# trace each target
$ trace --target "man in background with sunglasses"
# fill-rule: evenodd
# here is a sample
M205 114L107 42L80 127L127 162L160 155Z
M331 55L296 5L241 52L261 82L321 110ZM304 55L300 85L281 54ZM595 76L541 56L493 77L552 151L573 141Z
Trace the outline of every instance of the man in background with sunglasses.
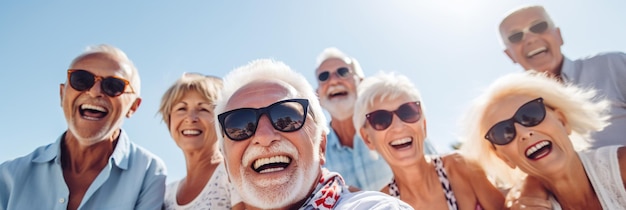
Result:
M311 86L304 77L291 69L283 63L270 60L258 60L234 70L224 77L224 86L216 103L215 112L217 116L216 130L222 133L217 137L224 156L229 178L248 209L411 209L406 203L381 193L372 191L350 192L341 175L324 169L327 127L326 118Z
M626 86L626 54L619 52L604 53L576 60L571 60L563 56L560 48L564 44L559 27L554 24L550 17L542 6L527 6L515 10L506 16L500 24L499 31L503 42L506 48L504 52L514 63L518 63L526 70L535 70L552 74L558 79L566 83L571 83L583 87L590 87L596 89L611 101L610 118L611 124L603 130L592 135L593 143L592 148L596 148L609 145L624 145L626 142L623 138L626 134Z
M326 149L326 164L323 166L332 171L336 171L343 175L348 185L364 190L381 190L391 179L393 175L387 163L374 152L370 151L363 141L356 133L352 120L354 105L357 95L357 86L364 79L364 74L357 60L346 55L337 48L332 47L324 50L318 57L317 62L318 66L315 72L318 84L317 93L322 107L327 110L331 117L330 128Z
M138 73L133 64L121 50L107 45L98 45L90 48L73 60L67 73L67 81L60 85L60 97L68 128L54 143L37 148L34 152L26 156L8 161L0 165L0 209L161 209L165 187L166 171L164 163L156 156L132 142L121 127L124 117L131 117L140 105L141 100L139 96L140 82Z

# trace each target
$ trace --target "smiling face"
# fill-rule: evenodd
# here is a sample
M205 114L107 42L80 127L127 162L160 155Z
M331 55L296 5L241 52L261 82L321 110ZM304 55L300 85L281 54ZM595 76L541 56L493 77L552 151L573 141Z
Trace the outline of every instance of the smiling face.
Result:
M172 107L170 117L169 129L172 137L180 148L185 151L201 150L208 147L217 149L215 145L217 138L214 128L214 114L213 112L214 106L209 99L196 91L191 91L184 94L180 101L176 102Z
M571 130L563 114L559 111L546 107L545 119L535 126L529 127L522 126L519 122L514 122L515 135L510 143L503 145L494 145L496 149L496 154L511 167L519 167L522 171L534 176L544 176L557 173L564 170L566 162L572 158L577 158L572 144L568 136ZM485 133L497 123L512 118L517 111L520 116L522 111L518 112L519 107L538 97L523 95L511 95L498 99L487 107L487 111L481 124L481 132Z
M414 164L419 160L424 158L423 148L423 144L426 137L426 121L420 112L421 116L418 121L411 123L403 122L394 112L392 121L390 126L384 130L375 130L368 120L364 127L360 128L359 132L370 149L375 149L388 162L391 167L403 167ZM378 110L396 111L402 105L414 101L407 97L402 96L391 100L374 100L374 104L366 110L366 114Z
M72 88L68 81L60 86L60 92L61 102L69 130L67 134L71 138L76 138L81 145L91 145L104 140L111 140L115 132L121 128L124 116L130 117L139 106L141 100L135 93L124 93L119 96L111 97L103 93L101 86L101 81L96 82L89 90L83 91L78 91ZM72 64L71 69L83 69L97 76L105 77L114 76L125 79L130 81L130 70L122 69L119 59L104 53L95 53L84 57ZM130 89L127 85L126 90ZM129 85L136 85L132 83Z
M307 114L304 126L299 130L291 132L283 132L275 130L267 115L262 115L259 120L255 134L250 138L235 142L224 135L224 153L230 178L246 204L261 208L284 208L299 202L307 197L317 181L323 161L323 147L325 143L315 143L314 138L322 138L315 135L317 128L310 114ZM273 81L257 81L244 86L234 93L227 102L225 111L241 108L257 108L266 107L276 102L294 98L294 89L284 83ZM261 93L264 97L258 97Z
M317 91L321 105L324 108L329 112L332 117L341 120L349 119L352 115L355 101L356 101L356 87L361 79L354 73L354 71L351 66L340 59L332 58L323 62L316 71L316 79L322 72L329 71L329 78L325 81L321 81L317 79L318 83L318 87ZM338 75L337 70L342 67L350 69L350 73L345 78Z
M532 69L543 72L549 72L556 75L560 74L560 66L563 60L563 56L560 48L563 44L563 40L560 33L560 29L554 26L551 20L543 8L539 7L531 7L516 12L508 16L501 22L499 30L501 37L505 44L506 48L505 52L513 62L518 63L526 70ZM533 26L544 21L548 23L547 29L541 33L537 33L531 32ZM513 43L509 40L509 36L522 31L524 32L521 41Z

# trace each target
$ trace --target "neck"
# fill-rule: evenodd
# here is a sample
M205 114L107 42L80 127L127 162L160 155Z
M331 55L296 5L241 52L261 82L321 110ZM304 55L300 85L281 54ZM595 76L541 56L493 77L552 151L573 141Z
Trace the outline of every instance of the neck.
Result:
M315 182L313 182L309 188L310 189L308 195L303 198L297 202L288 205L283 207L277 208L275 209L278 210L285 210L298 209L303 206L308 199L313 195L314 191L317 186L317 185L321 179L322 175L322 171L320 168L320 171ZM256 207L246 204L246 209L251 210L257 210L268 209L266 208L262 208Z
M119 135L119 130L114 133L113 137L108 140L104 140L91 145L82 145L70 131L67 131L61 145L61 154L62 168L67 171L77 174L92 170L101 170L108 162L116 146Z
M356 131L353 124L352 118L351 117L345 120L340 120L333 118L332 119L331 123L331 127L335 132L339 139L339 142L344 146L352 148L353 144L354 138Z
M211 172L210 175L212 175L215 169L223 160L223 156L216 147L212 147L208 150L184 152L185 157L186 161L187 171L187 180L192 180L198 177L206 177L210 178L212 176L207 176L207 172Z
M546 189L554 194L559 203L566 209L570 207L575 207L577 208L592 205L599 205L599 201L594 189L586 174L584 167L576 155L575 161L570 161L566 169L557 174L543 177L538 177Z
M432 162L427 162L425 158L421 158L418 162L407 167L392 167L392 169L396 183L402 197L423 198L432 197L433 194L438 195L430 192L441 192L441 187L434 166ZM418 185L414 184L416 183L421 183Z

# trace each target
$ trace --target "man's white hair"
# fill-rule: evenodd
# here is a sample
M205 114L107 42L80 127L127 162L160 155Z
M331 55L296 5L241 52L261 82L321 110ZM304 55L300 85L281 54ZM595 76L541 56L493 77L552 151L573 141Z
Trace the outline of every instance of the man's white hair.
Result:
M317 67L319 68L320 65L327 60L332 59L339 59L351 66L351 68L354 72L359 78L364 78L364 74L362 69L359 63L356 59L349 56L344 53L338 49L334 47L324 49L318 56L317 59Z

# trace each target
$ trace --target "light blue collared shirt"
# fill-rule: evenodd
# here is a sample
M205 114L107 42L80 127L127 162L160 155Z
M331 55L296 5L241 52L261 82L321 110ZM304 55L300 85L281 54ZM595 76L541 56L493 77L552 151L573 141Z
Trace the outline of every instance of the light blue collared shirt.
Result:
M593 88L597 90L600 95L606 97L610 102L610 125L606 127L602 131L592 134L592 149L610 145L626 145L626 54L619 52L597 54L593 56L572 61L564 57L561 73L563 80L584 88Z
M91 184L85 194L78 209L161 209L165 192L166 170L164 162L155 155L131 142L125 132L121 130L115 150L109 158L109 162ZM65 134L63 134L54 143L40 147L28 155L11 160L0 164L0 210L13 209L50 209L63 210L67 209L69 190L63 176L63 172L61 167L60 146Z

